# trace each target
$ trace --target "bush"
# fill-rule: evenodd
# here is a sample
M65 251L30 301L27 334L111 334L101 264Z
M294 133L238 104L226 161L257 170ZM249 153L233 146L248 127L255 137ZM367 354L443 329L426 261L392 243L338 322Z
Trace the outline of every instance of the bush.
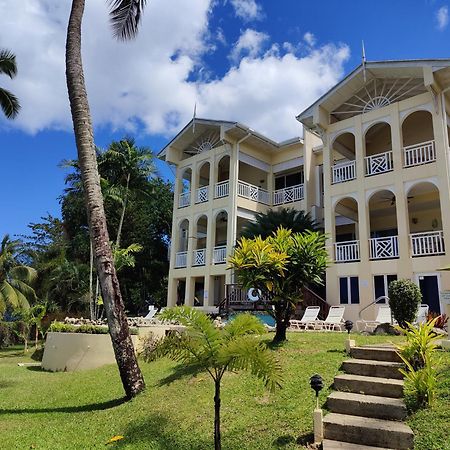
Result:
M0 322L0 349L5 348L15 343L15 336L11 326L11 323L7 322Z
M108 327L86 324L80 325L80 326L58 322L52 322L48 330L50 332L73 333L96 334L108 334L109 332ZM130 328L130 334L135 335L139 334L136 328Z
M389 283L389 303L393 316L402 328L406 328L408 323L412 323L415 321L417 314L419 305L422 300L422 296L419 287L411 281L406 279L399 280Z
M157 354L157 350L159 345L163 339L156 338L154 334L151 332L141 338L141 349L139 352L139 356L143 358L145 362L150 362L156 359L158 355Z

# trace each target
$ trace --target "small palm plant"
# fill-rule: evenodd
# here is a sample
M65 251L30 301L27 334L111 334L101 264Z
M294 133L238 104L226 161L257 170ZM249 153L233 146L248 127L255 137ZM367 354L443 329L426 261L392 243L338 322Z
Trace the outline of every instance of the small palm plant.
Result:
M163 320L175 321L185 326L185 330L171 334L164 339L155 352L155 356L166 356L187 366L195 367L196 369L208 372L214 381L215 387L214 404L215 408L214 431L215 450L221 450L220 412L221 398L220 399L221 381L226 371L248 370L263 381L268 389L272 391L281 386L281 369L274 355L257 336L265 332L264 326L256 317L249 314L240 314L226 324L222 329L216 328L212 320L202 312L185 306L166 309L159 317Z

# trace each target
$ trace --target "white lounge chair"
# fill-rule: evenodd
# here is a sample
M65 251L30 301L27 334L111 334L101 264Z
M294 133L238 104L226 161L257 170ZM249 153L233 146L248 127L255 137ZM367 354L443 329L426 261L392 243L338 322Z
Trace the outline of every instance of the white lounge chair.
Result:
M417 314L416 319L414 323L417 324L421 324L426 322L429 311L429 305L425 304L421 304L419 307Z
M368 320L360 320L356 322L357 331L366 331L373 332L377 326L383 323L392 323L391 309L389 305L384 304L378 306L378 310L376 319L372 321Z
M305 310L303 316L300 320L290 320L290 330L301 330L314 329L317 318L320 311L320 306L308 306Z
M148 320L153 318L156 314L158 310L153 306L155 305L150 305L149 308L148 314L143 318Z
M315 322L315 330L325 330L329 331L334 330L342 331L342 326L344 321L343 319L345 311L345 306L331 306L327 316L324 321L319 321L321 320Z

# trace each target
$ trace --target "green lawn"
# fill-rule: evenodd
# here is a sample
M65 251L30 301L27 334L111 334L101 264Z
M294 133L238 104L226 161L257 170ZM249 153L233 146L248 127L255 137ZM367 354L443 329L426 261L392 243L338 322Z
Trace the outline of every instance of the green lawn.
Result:
M174 363L164 359L151 363L141 363L147 384L147 391L131 402L122 402L122 390L116 368L112 366L80 373L47 373L31 368L18 367L17 362L28 360L15 349L0 352L0 447L7 449L86 449L104 448L107 441L115 435L122 435L126 438L106 448L135 449L205 450L213 447L212 421L213 417L212 401L213 387L208 375L179 374ZM336 333L303 333L289 335L289 342L277 350L284 371L284 388L273 394L267 393L259 381L246 374L229 374L224 378L222 402L223 449L303 449L301 442L307 442L312 431L311 413L314 406L314 399L309 384L309 377L316 372L324 376L327 388L320 394L323 401L328 394L328 389L345 355L342 350L345 335ZM419 431L416 449L450 449L449 429L450 419L450 352L445 355L446 374L435 410L417 413L410 419L411 426ZM369 337L357 336L358 344L373 343L392 340L386 337Z

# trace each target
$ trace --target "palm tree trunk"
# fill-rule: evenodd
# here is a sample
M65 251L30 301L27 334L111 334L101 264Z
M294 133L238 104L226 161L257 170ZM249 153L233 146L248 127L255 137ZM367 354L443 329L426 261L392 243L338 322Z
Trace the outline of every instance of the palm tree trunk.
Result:
M215 380L215 387L214 404L215 408L214 429L214 436L215 450L221 450L221 442L220 419L220 408L221 404L220 393L220 385L221 381L220 378Z
M93 250L93 244L91 238L90 240L90 263L89 284L89 292L90 312L90 316L91 320L95 320L96 318L95 308L96 296L94 299L93 294L93 267L94 263Z
M128 174L127 177L125 196L123 204L123 206L119 223L116 241L116 249L118 250L120 247L120 241L124 218L127 205L128 192L129 190L130 174Z
M73 0L67 32L66 53L66 77L79 162L87 208L90 232L93 244L97 270L100 281L110 334L123 386L127 397L134 397L144 389L145 385L142 374L138 365L130 335L112 255L109 239L93 140L93 132L81 58L81 29L85 0Z

